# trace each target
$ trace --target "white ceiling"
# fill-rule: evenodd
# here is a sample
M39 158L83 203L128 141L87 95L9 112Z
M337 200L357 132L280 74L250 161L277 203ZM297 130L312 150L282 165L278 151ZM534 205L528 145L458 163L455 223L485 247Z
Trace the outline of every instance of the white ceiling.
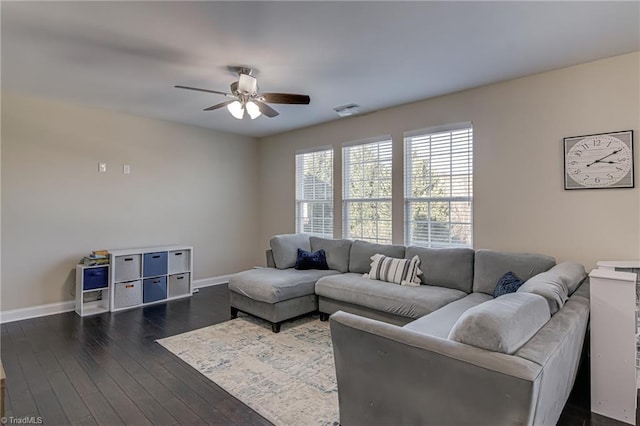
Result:
M204 2L1 2L2 70L2 90L29 94L258 137L337 119L334 107L356 102L366 112L522 76L640 50L640 2ZM205 112L201 109L225 100L222 96L172 88L176 84L226 91L236 76L226 68L230 65L246 65L256 68L261 91L310 94L311 105L273 105L281 114L276 119L235 120L226 110Z

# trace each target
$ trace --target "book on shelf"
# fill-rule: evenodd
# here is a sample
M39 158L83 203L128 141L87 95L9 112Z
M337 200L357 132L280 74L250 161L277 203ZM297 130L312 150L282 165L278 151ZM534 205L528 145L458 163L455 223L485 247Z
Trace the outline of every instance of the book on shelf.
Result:
M88 256L84 257L83 257L80 263L86 266L107 265L109 264L109 258L96 258Z

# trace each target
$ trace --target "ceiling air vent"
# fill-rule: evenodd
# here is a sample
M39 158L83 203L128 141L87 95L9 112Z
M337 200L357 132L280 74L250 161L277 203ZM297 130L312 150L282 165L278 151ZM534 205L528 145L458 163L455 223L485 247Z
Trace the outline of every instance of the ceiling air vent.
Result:
M356 104L347 104L349 105L345 105L338 107L334 108L334 111L336 111L340 117L345 117L358 114L360 111L360 106Z

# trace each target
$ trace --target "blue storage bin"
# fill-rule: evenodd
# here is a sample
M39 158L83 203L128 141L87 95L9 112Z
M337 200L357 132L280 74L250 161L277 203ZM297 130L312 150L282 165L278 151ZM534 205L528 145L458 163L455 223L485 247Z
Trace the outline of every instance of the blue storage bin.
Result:
M153 253L148 253L144 254L143 261L143 277L149 277L167 274L168 256L168 252L157 252Z
M108 287L108 266L102 266L100 267L92 268L88 268L84 269L83 276L83 290L90 290Z
M167 298L167 280L166 275L162 277L143 279L143 302L146 303L162 300Z

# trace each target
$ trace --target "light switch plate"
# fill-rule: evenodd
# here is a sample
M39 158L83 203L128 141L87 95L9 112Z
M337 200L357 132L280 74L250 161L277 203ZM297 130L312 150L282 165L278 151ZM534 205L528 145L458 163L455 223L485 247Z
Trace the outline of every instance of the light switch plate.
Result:
M131 166L127 164L126 164L124 165L123 166L123 174L130 174L131 172Z
M99 163L99 166L98 171L103 173L107 171L107 164L105 163Z

